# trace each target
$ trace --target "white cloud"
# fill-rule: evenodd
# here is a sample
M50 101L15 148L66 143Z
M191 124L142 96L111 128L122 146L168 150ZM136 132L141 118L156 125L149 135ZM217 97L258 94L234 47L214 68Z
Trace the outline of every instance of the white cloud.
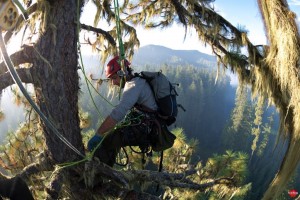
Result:
M289 3L291 5L300 6L300 0L290 0Z

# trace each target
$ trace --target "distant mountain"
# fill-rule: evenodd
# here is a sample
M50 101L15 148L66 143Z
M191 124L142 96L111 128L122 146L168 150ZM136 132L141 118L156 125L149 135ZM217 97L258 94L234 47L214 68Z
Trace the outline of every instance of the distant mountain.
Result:
M132 62L132 66L142 66L146 65L155 66L160 66L166 64L171 66L186 65L191 65L197 67L210 68L214 68L217 66L216 57L208 54L202 53L196 50L174 50L163 46L155 45L148 45L140 48L135 52Z

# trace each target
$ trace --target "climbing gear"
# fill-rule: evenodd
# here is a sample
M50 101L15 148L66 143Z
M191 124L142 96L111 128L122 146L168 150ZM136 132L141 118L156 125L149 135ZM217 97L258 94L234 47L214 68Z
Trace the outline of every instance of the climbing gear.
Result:
M106 67L105 74L106 72L106 77L109 78L113 75L113 74L118 73L119 76L124 76L125 74L124 70L121 70L121 66L119 58L119 56L115 56L114 58L109 61ZM125 59L125 66L126 68L129 67L130 63L129 61Z
M158 151L156 152L163 151L172 147L175 141L176 137L174 134L169 131L166 124L162 122L160 123L156 118L154 121L155 125L150 135L151 137L151 143L153 151Z
M142 112L134 108L126 116L124 122L127 126L137 126L141 128L139 128L147 137L148 142L142 144L142 143L137 145L140 151L136 150L131 146L129 146L133 153L142 154L142 164L145 164L146 160L145 161L145 156L150 157L152 156L153 151L160 152L160 156L159 171L163 170L162 169L163 151L173 146L176 136L169 131L165 123L161 119L160 121L155 117L155 113L150 113ZM128 135L133 139L134 139L134 135ZM127 150L123 149L126 154L127 155L126 151ZM126 157L127 161L128 164L128 157Z
M126 150L123 146L121 149L122 151L119 152L117 157L116 160L115 164L116 164L123 167L127 166L128 162L129 164L129 158ZM125 157L125 161L123 164L123 160L124 160L121 155L123 152Z
M91 150L95 149L96 146L102 141L102 137L100 135L96 134L88 141L88 143L87 148L88 146L88 151L93 151Z
M161 72L155 72L141 71L143 72L133 74L135 77L139 77L145 79L150 86L154 95L156 101L158 106L158 111L159 117L163 119L166 123L169 126L175 122L177 117L178 109L177 107L179 107L177 103L176 98L178 94L175 89L175 85L179 86L177 85L179 84L172 84L165 75Z
M116 22L116 28L118 40L119 46L119 53L120 59L122 62L125 58L125 52L124 45L122 41L121 31L120 20L119 5L118 0L114 0L114 6ZM121 64L121 68L124 72L125 68L124 70L124 65Z
M144 153L149 152L149 146L151 146L151 150L159 152L167 149L173 146L176 136L168 130L168 128L166 124L163 120L159 119L157 119L156 114L152 112L150 113L145 112L141 111L140 110L135 108L136 109L132 109L130 113L126 115L125 119L125 123L126 121L130 121L131 122L127 125L130 126L143 126L142 130L144 131L147 136L149 140L149 144L140 144L141 153Z
M22 5L18 0L12 0L15 5L19 8L22 14L24 19L27 20L28 19L28 15L26 11Z
M115 13L116 29L117 37L119 45L119 59L121 70L125 73L123 74L127 74L125 54L124 43L123 45L122 37L120 21L119 3L118 0L114 0L114 9ZM124 77L120 80L119 99L119 100L121 99L122 89L122 87L120 86L124 85L124 82L126 82L126 76L122 76Z
M0 1L0 27L4 30L8 31L12 30L15 26L17 21L18 13L17 6L16 8L15 4L10 0L6 1Z

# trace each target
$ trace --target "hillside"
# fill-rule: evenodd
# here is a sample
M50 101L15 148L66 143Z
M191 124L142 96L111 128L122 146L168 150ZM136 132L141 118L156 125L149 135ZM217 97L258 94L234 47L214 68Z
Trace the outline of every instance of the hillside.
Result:
M132 65L137 66L149 65L160 66L166 64L171 66L186 65L191 65L196 67L209 68L216 68L216 60L215 56L208 55L200 52L196 50L174 50L163 46L155 45L148 45L142 47L137 50L134 56L132 61Z

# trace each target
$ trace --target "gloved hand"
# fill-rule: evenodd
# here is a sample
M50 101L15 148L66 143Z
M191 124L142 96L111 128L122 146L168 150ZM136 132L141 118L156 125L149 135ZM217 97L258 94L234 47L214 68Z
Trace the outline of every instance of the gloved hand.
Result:
M96 134L88 141L88 145L87 146L89 151L95 150L93 149L96 148L97 145L102 141L102 137L100 135Z

